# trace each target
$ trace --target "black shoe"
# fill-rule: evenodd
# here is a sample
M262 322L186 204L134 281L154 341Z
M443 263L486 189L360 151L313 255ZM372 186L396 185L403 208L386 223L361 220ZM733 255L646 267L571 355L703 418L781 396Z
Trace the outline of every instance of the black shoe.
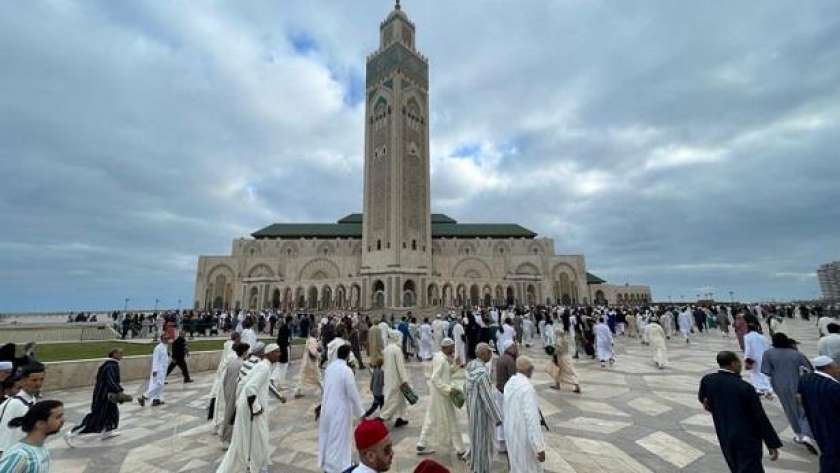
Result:
M143 407L145 406L145 401L146 401L145 397L141 395L142 396L138 397L137 401L140 406Z
M152 405L153 407L162 405L166 404L164 403L166 402L157 399L153 400Z
M195 382L191 379L186 379L185 378L184 383L192 383Z
M401 418L399 418L395 421L394 426L394 428L399 428L404 426L408 424L409 423L408 421Z

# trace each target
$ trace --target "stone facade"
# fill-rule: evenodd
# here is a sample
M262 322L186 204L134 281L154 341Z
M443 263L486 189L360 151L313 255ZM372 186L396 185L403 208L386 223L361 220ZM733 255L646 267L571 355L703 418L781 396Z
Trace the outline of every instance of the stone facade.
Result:
M652 302L650 287L645 285L633 285L627 284L623 285L603 284L591 284L589 287L589 299L595 303L606 303L612 305L637 305Z
M583 255L555 255L553 239L434 238L430 247L431 271L421 273L394 268L384 274L362 272L361 239L335 239L303 238L298 240L278 239L239 239L234 241L231 256L200 256L196 280L195 308L252 309L280 308L286 310L297 308L324 309L368 309L376 307L461 306L465 304L544 303L588 303L590 298L586 283L585 261Z
M588 288L585 261L583 255L556 255L553 242L515 224L460 224L444 215L431 213L430 200L428 61L415 49L415 27L398 5L380 25L380 47L367 58L363 214L351 214L334 224L274 224L251 235L255 238L234 240L231 256L201 256L198 263L194 306L198 309L343 309L457 307L469 304L494 304L589 303L593 297Z

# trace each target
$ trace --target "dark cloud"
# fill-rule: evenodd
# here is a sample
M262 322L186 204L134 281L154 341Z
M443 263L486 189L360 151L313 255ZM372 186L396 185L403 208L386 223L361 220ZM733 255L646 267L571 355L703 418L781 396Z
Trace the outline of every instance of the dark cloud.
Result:
M812 297L816 294L815 266L836 257L840 246L840 170L835 151L840 148L840 6L835 2L738 4L674 2L605 3L572 1L519 3L412 2L404 7L417 26L418 46L431 62L433 208L461 220L518 222L555 241L558 253L584 253L591 269L612 282L648 283L660 299L709 292L753 299ZM0 199L5 231L0 239L1 310L119 307L128 296L134 305L151 307L157 297L170 306L192 299L196 255L228 253L232 241L274 221L331 221L361 208L364 59L378 44L378 27L389 6L375 2L239 2L178 7L156 2L65 2L16 2L0 19L0 175L4 176Z

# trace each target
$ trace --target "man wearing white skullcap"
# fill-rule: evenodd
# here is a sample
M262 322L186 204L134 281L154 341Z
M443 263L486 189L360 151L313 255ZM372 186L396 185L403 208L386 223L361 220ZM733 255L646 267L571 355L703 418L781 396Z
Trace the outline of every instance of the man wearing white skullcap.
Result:
M449 338L443 338L441 342L441 350L434 354L432 372L429 384L430 392L430 401L416 448L419 455L430 454L436 452L431 448L432 444L447 448L451 445L459 456L463 458L465 451L454 405L452 401L452 392L462 390L454 385L451 375L460 368L450 360L454 352L455 342Z
M813 434L821 453L820 460L820 473L840 471L840 380L840 365L830 357L822 355L811 360L816 371L804 375L800 378L798 391Z
M270 444L268 418L266 414L269 399L272 365L278 361L280 356L279 346L274 343L264 346L260 341L252 352L252 359L257 358L255 362L240 380L237 389L236 413L231 443L223 460L217 469L217 473L229 473L245 471L259 472L271 465L270 456Z

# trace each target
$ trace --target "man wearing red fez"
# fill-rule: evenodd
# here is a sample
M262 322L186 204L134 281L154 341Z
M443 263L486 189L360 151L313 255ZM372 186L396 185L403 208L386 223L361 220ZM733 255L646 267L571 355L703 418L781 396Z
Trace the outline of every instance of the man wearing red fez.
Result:
M438 463L429 459L427 459L418 464L413 473L450 473L450 470Z
M354 435L357 449L359 453L360 461L360 465L352 467L344 472L347 473L374 473L385 472L389 470L392 462L393 456L392 444L386 425L380 420L377 419L373 420L364 420L359 423L355 430Z

